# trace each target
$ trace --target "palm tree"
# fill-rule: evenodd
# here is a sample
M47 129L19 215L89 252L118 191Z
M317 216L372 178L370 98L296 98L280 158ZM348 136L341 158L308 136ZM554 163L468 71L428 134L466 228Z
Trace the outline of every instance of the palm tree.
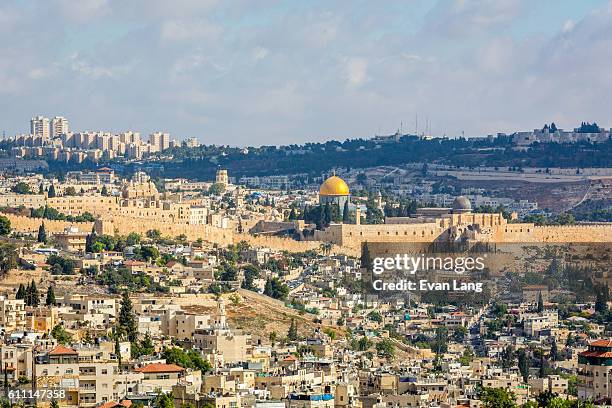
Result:
M320 250L323 255L328 256L331 252L333 245L330 243L322 243L320 246Z

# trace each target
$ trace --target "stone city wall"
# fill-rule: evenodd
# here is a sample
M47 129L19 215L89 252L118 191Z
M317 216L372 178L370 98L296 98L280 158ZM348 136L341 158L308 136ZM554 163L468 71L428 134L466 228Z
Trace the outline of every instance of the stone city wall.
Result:
M12 229L15 231L25 233L37 233L41 224L44 223L46 232L48 233L54 233L63 232L67 227L72 226L77 227L81 231L88 232L92 230L94 223L92 222L73 222L58 220L51 220L38 218L34 218L23 216L6 213L2 214L10 220Z

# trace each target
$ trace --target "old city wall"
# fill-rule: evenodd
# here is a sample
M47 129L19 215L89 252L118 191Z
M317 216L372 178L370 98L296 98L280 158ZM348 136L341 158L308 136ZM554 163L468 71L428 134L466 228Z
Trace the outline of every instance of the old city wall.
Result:
M314 240L318 241L331 242L339 246L346 252L356 252L360 251L362 242L432 242L439 238L446 230L445 228L436 223L425 223L421 224L388 224L366 225L342 224L332 225L323 231L315 231Z
M595 224L591 225L557 226L548 226L534 227L533 235L537 242L612 242L612 224Z
M339 252L355 254L359 252L363 242L430 242L448 239L448 225L444 223L420 223L418 224L394 224L360 225L348 224L332 225L323 231L316 231L312 238L313 242L330 242L338 246ZM481 226L482 233L477 234L477 239L483 241L502 243L556 242L560 243L581 242L612 242L612 224L575 225L571 226L536 226L531 223L493 224L489 223L485 226ZM464 226L456 226L462 231Z
M158 229L163 236L173 238L182 234L186 235L189 240L196 240L200 238L206 241L217 243L221 245L227 245L233 242L233 231L229 229L223 229L207 225L174 224L165 222L158 222L130 217L117 217L110 221L102 221L98 231L100 233L126 235L133 231L143 235L149 230L154 229ZM67 227L72 226L77 227L79 231L90 232L94 226L94 222L74 222L33 218L29 217L10 214L3 214L10 220L12 228L16 231L26 233L37 233L39 226L44 222L47 233L54 233L63 232Z
M94 223L92 222L72 222L57 220L50 220L16 215L5 213L4 215L10 220L13 230L24 233L37 233L41 224L44 223L46 232L51 233L63 232L67 227L72 226L77 227L81 231L86 231L88 232L92 230Z
M134 217L123 216L121 217L115 217L111 220L105 220L101 221L103 230L106 233L112 231L116 234L122 235L126 235L131 232L135 232L144 235L147 231L155 229L160 232L162 236L167 237L174 238L180 235L185 235L188 240L194 241L200 239L222 245L228 245L234 242L234 232L230 229L224 229L208 225L193 225L181 223L173 223L150 220Z

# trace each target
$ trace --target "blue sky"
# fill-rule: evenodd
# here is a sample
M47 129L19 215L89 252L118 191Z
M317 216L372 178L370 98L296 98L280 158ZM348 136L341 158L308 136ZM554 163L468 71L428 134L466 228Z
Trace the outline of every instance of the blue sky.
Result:
M405 131L414 131L416 115L422 132L427 118L433 135L479 135L535 128L553 120L561 127L570 128L587 119L611 127L609 100L612 89L612 2L600 0L510 0L298 1L136 0L49 0L45 1L5 1L0 4L0 127L9 135L27 132L29 117L39 114L68 116L73 130L139 131L145 134L156 130L170 131L176 138L197 137L204 143L240 145L283 144L371 136L375 133L391 133L403 123Z

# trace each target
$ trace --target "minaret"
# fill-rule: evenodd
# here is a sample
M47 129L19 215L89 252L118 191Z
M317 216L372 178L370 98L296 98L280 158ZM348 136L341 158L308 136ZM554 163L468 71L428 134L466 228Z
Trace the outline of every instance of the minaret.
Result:
M218 328L223 329L227 328L225 307L223 299L220 299L218 303L218 308L219 316L218 320L217 325Z
M382 195L380 191L380 189L377 193L377 200L376 198L378 208L381 210L383 209L382 202Z
M359 205L356 206L355 215L355 225L360 225L361 217L361 210Z

